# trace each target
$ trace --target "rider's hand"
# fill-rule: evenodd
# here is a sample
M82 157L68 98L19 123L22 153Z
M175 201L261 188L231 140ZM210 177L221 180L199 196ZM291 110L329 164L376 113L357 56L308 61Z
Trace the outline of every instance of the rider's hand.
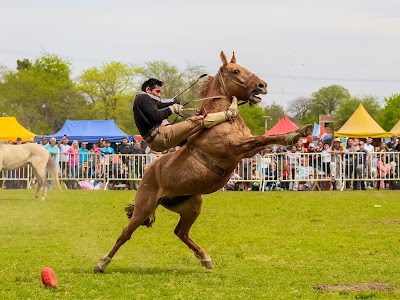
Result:
M174 103L179 104L180 104L180 100L178 98L174 98Z
M170 109L172 113L179 114L182 112L184 107L183 106L183 105L178 104L174 104L170 106L169 105L169 109Z

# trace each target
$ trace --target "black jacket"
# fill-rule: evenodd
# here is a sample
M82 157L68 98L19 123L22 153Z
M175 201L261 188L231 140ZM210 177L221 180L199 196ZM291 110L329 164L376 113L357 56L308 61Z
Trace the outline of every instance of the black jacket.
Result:
M128 144L120 144L117 148L117 149L116 153L119 154L133 154L133 146L132 146Z
M152 98L146 94L138 94L135 99L134 103L133 108L134 117L136 125L139 131L142 136L146 135L154 126L161 124L162 120L166 119L173 113L167 107L175 103L174 102L168 103L162 103ZM161 109L165 107L167 109Z

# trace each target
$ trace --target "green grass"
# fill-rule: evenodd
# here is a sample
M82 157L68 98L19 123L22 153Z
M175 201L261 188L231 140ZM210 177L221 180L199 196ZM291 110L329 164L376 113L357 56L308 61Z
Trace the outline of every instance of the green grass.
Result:
M47 202L33 200L34 190L0 190L0 299L400 299L400 222L400 210L399 191L301 192L218 192L204 197L203 211L191 232L191 237L207 250L216 265L212 271L203 268L190 250L174 236L173 231L179 216L161 207L157 211L157 218L153 228L140 227L116 255L104 274L93 274L93 268L99 258L110 250L127 222L124 212L124 205L135 196L132 191L50 191ZM372 291L328 292L314 290L313 286L320 284L356 284L373 282L388 283L397 289L393 292ZM47 266L54 270L60 283L57 289L44 289L40 277L41 269Z

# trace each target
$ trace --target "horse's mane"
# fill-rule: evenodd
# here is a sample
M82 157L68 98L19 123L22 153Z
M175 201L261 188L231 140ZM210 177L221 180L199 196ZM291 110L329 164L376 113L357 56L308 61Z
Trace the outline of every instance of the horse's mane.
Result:
M210 74L203 82L200 88L200 93L203 98L207 96L207 93L209 89L209 87L214 78L214 76L210 76Z

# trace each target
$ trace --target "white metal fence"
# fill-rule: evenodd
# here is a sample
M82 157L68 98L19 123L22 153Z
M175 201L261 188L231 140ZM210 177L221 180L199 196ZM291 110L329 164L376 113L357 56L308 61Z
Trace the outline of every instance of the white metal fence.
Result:
M273 153L262 156L258 154L251 158L245 158L238 165L224 189L229 190L259 190L263 191L276 189L289 190L325 190L364 189L371 187L397 189L400 181L400 152L376 152L368 154L363 152L352 152L333 154L328 152L310 153L287 152L285 153ZM81 154L79 162L76 166L66 162L60 162L58 166L60 178L63 186L69 189L73 188L94 189L128 189L136 188L147 168L155 159L155 155L111 155ZM27 166L16 170L1 171L0 176L0 187L11 188L30 188L35 181L31 167Z

